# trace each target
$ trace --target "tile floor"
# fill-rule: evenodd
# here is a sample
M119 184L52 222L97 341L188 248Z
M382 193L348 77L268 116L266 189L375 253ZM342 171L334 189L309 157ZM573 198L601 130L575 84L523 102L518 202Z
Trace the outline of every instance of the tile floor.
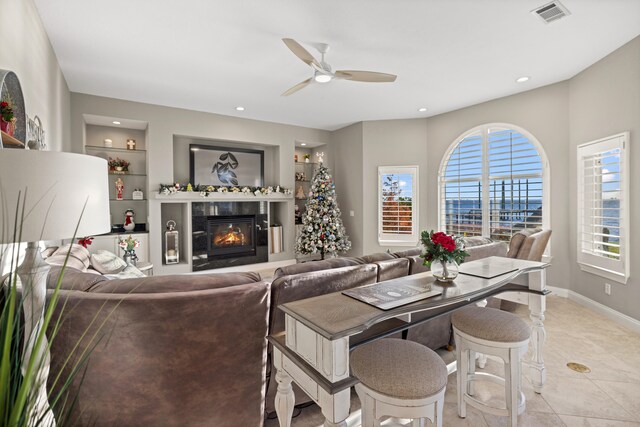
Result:
M542 427L546 426L587 427L640 427L640 335L631 331L604 317L565 298L551 296L547 298L546 328L547 336L544 355L547 369L547 383L542 394L536 394L526 380L523 384L527 405L525 413L519 417L518 426ZM453 373L449 379L445 398L444 427L465 426L482 427L507 425L507 418L486 415L468 406L468 418L458 419L456 404L456 379ZM323 425L323 417L316 405L304 409L293 421L292 427L318 427ZM479 384L476 388L479 397L484 400L502 398L500 387L493 384ZM360 426L358 397L352 393L352 414L347 421L350 427ZM569 362L578 362L586 365L591 369L590 373L576 373L565 366ZM489 358L485 371L499 372L502 367L500 362ZM516 313L528 321L528 308L521 305ZM264 427L278 427L278 420L267 420ZM452 353L444 353L443 358L452 360Z

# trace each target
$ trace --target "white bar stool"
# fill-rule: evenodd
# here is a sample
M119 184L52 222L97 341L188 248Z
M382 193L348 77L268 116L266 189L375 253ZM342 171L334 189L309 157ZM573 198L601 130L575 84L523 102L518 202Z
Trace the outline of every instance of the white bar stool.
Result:
M466 403L482 411L501 416L508 416L512 427L517 426L517 416L525 410L525 399L521 389L521 360L527 350L530 337L530 328L527 323L514 314L496 309L473 306L468 306L453 313L452 320L456 349L458 414L461 418L466 418ZM506 400L506 408L491 406L473 397L473 382L477 380L485 380L504 385ZM488 373L475 373L475 360L476 352L499 357L505 362L505 373L504 378Z
M445 392L448 376L447 368L443 360L432 350L420 344L400 339L389 338L375 341L357 348L351 353L350 360L351 373L361 381L355 386L362 408L362 427L376 427L380 425L380 419L384 416L413 419L412 427L423 427L425 417L432 421L436 426L441 427Z

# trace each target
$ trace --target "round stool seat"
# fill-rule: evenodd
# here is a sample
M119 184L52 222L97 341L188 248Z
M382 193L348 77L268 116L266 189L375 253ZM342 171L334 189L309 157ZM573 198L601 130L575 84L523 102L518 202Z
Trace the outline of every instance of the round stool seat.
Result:
M442 359L432 350L420 344L400 339L389 338L375 341L357 348L351 354L350 359L351 373L360 380L362 384L380 394L402 399L423 399L434 395L440 391L446 386L448 377L447 367Z
M452 325L461 332L473 337L489 341L508 343L509 342L521 342L530 339L530 328L525 321L514 314L497 309L474 306L469 306L462 309L455 311L452 316Z

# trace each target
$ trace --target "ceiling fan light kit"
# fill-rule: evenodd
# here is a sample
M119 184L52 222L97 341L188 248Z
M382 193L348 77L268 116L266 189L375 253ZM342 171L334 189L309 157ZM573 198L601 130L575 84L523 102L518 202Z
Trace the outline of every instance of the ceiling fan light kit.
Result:
M318 44L318 50L321 55L321 62L316 59L303 47L296 41L290 38L282 38L283 42L296 56L313 69L313 77L301 82L284 92L281 96L288 96L307 86L314 81L320 83L327 83L335 79L340 79L363 82L376 83L395 82L397 75L377 72L354 70L337 70L333 72L331 67L324 59L324 55L329 49L329 45L325 44Z

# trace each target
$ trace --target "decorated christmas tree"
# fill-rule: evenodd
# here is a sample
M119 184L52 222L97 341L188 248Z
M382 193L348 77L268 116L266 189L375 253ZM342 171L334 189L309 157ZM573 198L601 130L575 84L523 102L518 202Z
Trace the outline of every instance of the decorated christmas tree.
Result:
M336 200L335 185L328 169L321 163L313 177L310 190L302 218L303 223L301 232L298 236L295 249L298 254L321 254L323 260L329 254L334 256L339 252L349 251L351 245L340 217L341 213Z

